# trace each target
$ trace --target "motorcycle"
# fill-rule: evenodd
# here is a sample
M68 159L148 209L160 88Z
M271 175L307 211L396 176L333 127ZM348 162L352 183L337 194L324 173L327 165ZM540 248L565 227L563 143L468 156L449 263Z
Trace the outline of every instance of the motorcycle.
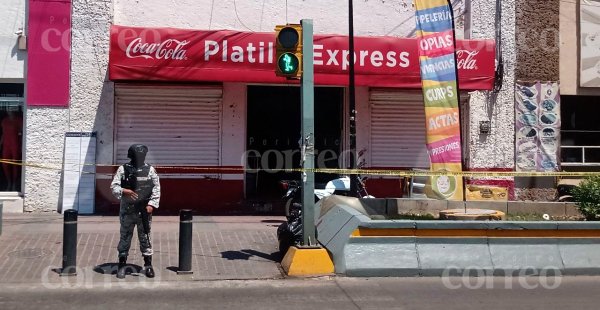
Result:
M297 245L302 242L302 191L301 182L294 180L283 180L279 182L286 192L282 198L285 205L285 213L287 221L281 224L277 230L278 248L282 258L285 254L290 246ZM344 176L327 182L324 189L315 189L314 194L315 202L334 194L347 196L351 196L350 185L350 177ZM374 198L367 193L361 178L356 175L358 187L357 196L363 198Z
M334 194L348 196L350 192L350 179L347 175L339 178L328 181L324 189L315 189L314 194L315 202ZM291 212L291 208L294 203L301 203L302 199L301 194L302 196L301 186L300 182L295 180L283 180L279 182L281 186L286 192L282 199L284 200L285 206L285 214L289 219Z
M555 201L562 202L574 202L573 191L576 187L578 187L582 180L580 179L562 179L558 181L556 194Z

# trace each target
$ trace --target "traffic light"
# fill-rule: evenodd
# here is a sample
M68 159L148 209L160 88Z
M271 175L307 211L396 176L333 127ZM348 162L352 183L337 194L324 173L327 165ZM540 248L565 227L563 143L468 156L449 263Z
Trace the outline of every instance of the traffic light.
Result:
M286 25L277 25L275 29L276 33L276 75L279 76L291 78L300 78L302 74L302 26L299 24L288 24Z

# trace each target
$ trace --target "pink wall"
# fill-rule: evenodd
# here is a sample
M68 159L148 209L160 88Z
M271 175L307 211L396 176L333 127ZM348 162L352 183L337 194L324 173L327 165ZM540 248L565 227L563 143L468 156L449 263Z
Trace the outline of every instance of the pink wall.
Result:
M27 106L44 106L67 107L69 103L69 79L71 35L71 0L29 0L27 79Z

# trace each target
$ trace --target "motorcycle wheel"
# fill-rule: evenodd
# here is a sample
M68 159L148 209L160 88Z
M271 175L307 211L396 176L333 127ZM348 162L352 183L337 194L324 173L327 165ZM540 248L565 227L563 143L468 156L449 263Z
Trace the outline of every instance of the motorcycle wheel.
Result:
M285 206L285 214L286 218L289 218L290 214L290 209L293 203L294 199L295 198L290 198L286 201Z
M287 251L291 245L292 247L294 237L293 236L289 229L288 223L283 223L277 228L278 247L280 258L280 259L284 259L283 258L287 252Z
M282 260L286 254L288 250L292 245L292 243L289 239L285 238L279 240L279 248L278 246L280 258Z
M574 202L575 200L573 196L569 195L566 195L562 196L558 198L558 202Z

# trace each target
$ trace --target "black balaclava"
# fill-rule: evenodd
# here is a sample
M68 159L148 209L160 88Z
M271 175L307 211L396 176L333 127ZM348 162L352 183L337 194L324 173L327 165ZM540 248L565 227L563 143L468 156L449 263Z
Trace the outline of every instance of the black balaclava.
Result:
M142 144L134 144L129 147L127 157L131 159L131 163L134 167L138 168L143 166L145 162L145 158L148 151L148 147Z

